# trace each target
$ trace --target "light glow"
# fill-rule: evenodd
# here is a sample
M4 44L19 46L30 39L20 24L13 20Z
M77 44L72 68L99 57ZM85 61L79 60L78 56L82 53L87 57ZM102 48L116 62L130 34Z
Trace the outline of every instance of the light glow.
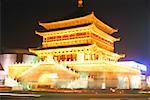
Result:
M139 69L139 70L143 71L147 71L147 66L142 64L140 64L134 61L122 61L117 63L119 63L119 64L132 67L133 68Z
M9 69L9 75L13 78L18 79L21 81L25 81L31 84L34 88L38 88L38 86L48 86L48 88L91 88L106 89L107 87L111 87L111 91L114 92L116 91L113 88L123 89L136 88L141 88L141 70L146 71L147 70L145 65L139 64L133 61L127 62L118 62L119 59L126 56L123 54L118 54L114 52L114 42L120 40L109 34L113 33L118 31L110 27L99 20L95 17L94 13L89 14L89 15L82 17L66 20L48 23L38 23L49 31L47 32L37 32L35 33L43 37L42 48L29 48L29 51L33 53L38 55L36 58L32 57L32 61L26 57L27 61L21 64L13 64ZM73 26L78 26L73 28L63 29L59 29L62 28L70 27ZM82 24L88 24L88 25L77 27ZM58 29L52 31L49 29ZM90 26L89 23L93 23Z

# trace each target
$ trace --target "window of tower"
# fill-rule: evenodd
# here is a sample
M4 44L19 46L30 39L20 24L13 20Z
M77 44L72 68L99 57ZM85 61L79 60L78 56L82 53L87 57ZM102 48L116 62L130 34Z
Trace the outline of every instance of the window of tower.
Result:
M95 60L98 60L98 56L99 55L95 54Z
M57 56L55 56L53 57L54 61L58 61Z
M91 56L88 52L87 55L86 53L84 59L87 60L91 60Z
M71 39L75 38L75 34L71 34L70 36L70 40Z
M71 56L73 55L69 54L68 54L66 59L67 61L71 61Z
M65 55L61 55L60 58L60 60L65 61Z
M103 42L113 46L113 43L99 36L95 34L91 34L91 37L98 40L103 41Z

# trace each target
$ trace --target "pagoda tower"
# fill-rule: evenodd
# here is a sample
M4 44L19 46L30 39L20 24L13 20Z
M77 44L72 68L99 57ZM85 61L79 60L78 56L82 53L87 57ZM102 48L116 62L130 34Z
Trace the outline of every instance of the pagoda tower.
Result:
M32 84L32 86L38 87L38 85L46 85L59 88L96 88L103 89L110 88L129 89L131 84L130 84L132 76L140 75L140 70L119 64L118 61L119 59L124 57L124 54L119 54L115 53L114 49L114 43L120 40L112 36L113 33L118 32L118 30L111 27L106 24L100 20L95 16L93 10L89 13L85 13L83 7L83 0L78 0L78 13L72 14L75 16L69 16L60 20L55 21L51 22L39 22L40 30L36 30L35 33L43 38L42 46L37 48L29 48L29 51L37 55L40 62L36 62L35 64L31 64L27 70L20 72L20 75L17 76L17 79L26 81ZM139 80L137 86L139 86L140 82ZM18 67L10 67L16 69ZM14 72L10 75L14 76ZM15 66L17 65L12 65Z
M40 48L30 48L29 51L36 54L44 59L51 58L51 60L54 59L58 61L58 62L63 61L71 61L78 60L76 61L92 60L107 61L116 62L125 55L121 55L114 52L114 43L120 40L112 36L113 33L118 31L117 30L112 28L101 21L97 18L95 17L94 12L90 13L90 14L76 18L72 18L72 19L58 21L54 22L46 23L39 22L39 25L43 27L45 30L41 32L37 31L35 33L43 37L42 47Z
M114 43L120 40L116 38L111 35L119 30L117 30L107 25L100 20L95 16L93 10L91 13L85 14L77 17L69 18L57 21L51 22L39 22L39 27L40 25L43 29L39 31L35 31L36 34L41 36L43 38L42 45L41 47L35 48L29 48L29 51L37 55L41 60L42 57L42 61L49 62L55 62L68 68L73 70L79 73L80 77L81 78L75 79L71 79L74 81L65 88L96 88L117 87L118 85L118 79L117 77L118 73L125 73L129 71L129 69L124 68L120 68L120 66L115 64L121 57L122 59L125 55L115 53L114 50ZM82 84L84 81L84 84L80 86L80 82ZM140 71L134 71L136 73Z

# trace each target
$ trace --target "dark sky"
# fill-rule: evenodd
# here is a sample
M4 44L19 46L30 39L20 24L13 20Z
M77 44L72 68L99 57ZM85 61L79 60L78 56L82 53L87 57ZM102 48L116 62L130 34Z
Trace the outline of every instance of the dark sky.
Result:
M150 67L150 0L85 0L84 4L90 9L93 9L97 18L98 18L107 24L117 29L119 29L119 32L115 35L119 35L121 37L121 41L116 43L116 52L127 54L125 60L134 60L141 63L145 64ZM2 10L2 27L1 25L2 31L1 30L2 36L2 48L21 48L36 47L40 45L41 44L41 40L40 36L35 35L34 30L39 20L48 20L52 21L52 20L66 16L76 10L76 0L1 0Z

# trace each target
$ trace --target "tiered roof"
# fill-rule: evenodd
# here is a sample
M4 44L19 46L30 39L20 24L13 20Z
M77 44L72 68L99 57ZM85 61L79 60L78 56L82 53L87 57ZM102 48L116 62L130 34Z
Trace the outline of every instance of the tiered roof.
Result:
M113 34L115 32L119 31L118 30L111 27L104 23L95 16L93 11L89 13L85 12L81 7L77 12L78 13L74 13L75 16L74 17L70 17L64 18L60 20L58 20L51 22L39 22L39 26L41 26L42 30L43 31L36 30L36 32L35 33L43 37L43 41L42 45L45 45L41 47L43 48L35 48L29 49L30 52L35 53L40 53L41 51L44 52L44 50L46 55L47 51L48 50L53 51L53 50L57 51L57 50L61 51L60 50L75 47L75 48L82 47L92 47L95 42L91 42L91 44L90 45L87 41L86 43L82 45L82 42L81 44L76 42L75 44L70 44L64 45L64 43L60 45L56 45L59 44L54 42L59 42L62 40L58 41L55 41L47 42L47 38L49 37L56 36L60 36L77 33L81 33L84 32L96 34L98 36L99 36L105 40L112 43L113 44L114 42L120 40L110 35ZM103 50L102 51L111 55L113 55L118 58L120 58L124 57L124 55L120 55L113 52L114 48L114 46L112 45L108 45L107 49L108 49L109 46L109 50L104 50L107 48L103 48ZM101 51L102 47L101 49L98 49ZM53 44L55 45L50 45ZM97 46L99 47L98 44ZM71 41L70 43L72 43ZM110 49L111 47L111 51ZM67 42L68 44L68 41Z
M54 22L46 23L48 22L39 22L39 25L43 26L46 30L47 31L53 31L67 28L67 29L69 28L81 26L86 26L92 24L93 24L98 28L103 31L109 34L111 34L118 31L118 30L111 27L107 25L98 19L96 17L94 14L94 12L91 13L87 15L83 16L82 16L75 18L68 19Z
M117 54L113 52L106 50L102 48L100 48L95 44L84 44L80 45L74 45L66 46L54 47L42 48L36 49L38 48L33 49L35 48L30 48L29 51L33 53L37 53L38 55L42 54L43 55L49 55L54 54L52 55L63 54L75 53L84 52L93 52L97 51L98 53L98 51L102 53L106 54L110 56L112 56L118 59L125 57L125 55L123 54ZM78 51L79 50L81 51Z

